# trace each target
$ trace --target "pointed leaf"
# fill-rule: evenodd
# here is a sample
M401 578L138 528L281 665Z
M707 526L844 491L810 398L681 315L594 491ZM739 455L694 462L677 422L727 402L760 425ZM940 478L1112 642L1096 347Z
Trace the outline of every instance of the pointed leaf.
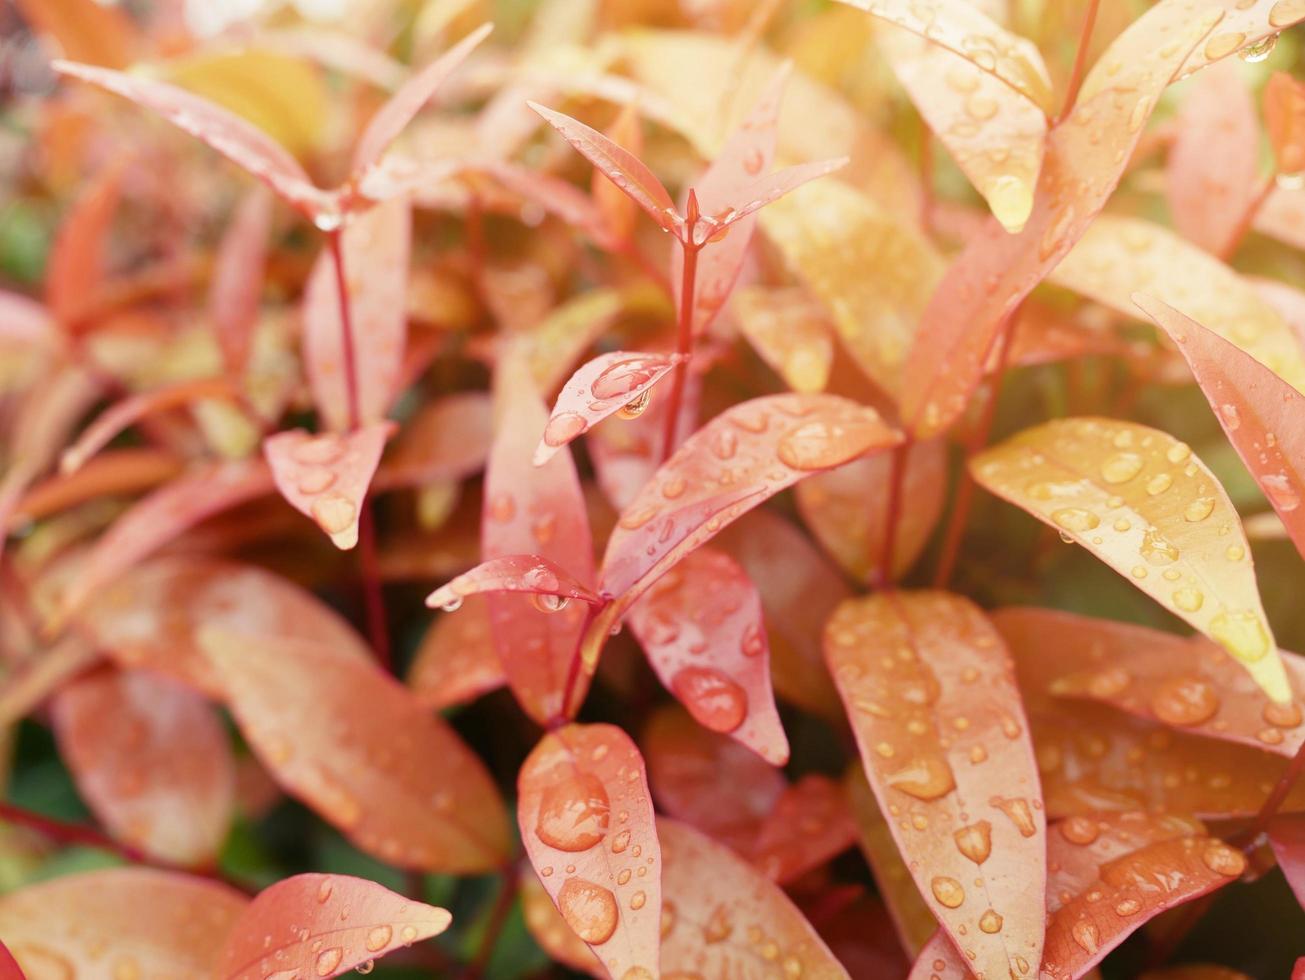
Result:
M1300 424L1305 403L1300 393L1279 375L1199 323L1154 298L1138 296L1134 301L1170 335L1187 361L1229 439L1283 523L1298 550L1305 556L1305 509L1301 505L1305 495L1305 428Z
M1182 311L1269 367L1299 389L1305 389L1305 354L1293 333L1273 307L1230 268L1162 227L1137 219L1102 214L1051 275L1051 281L1100 301L1125 315L1136 316L1133 293L1146 293Z
M106 278L106 254L109 231L120 201L126 162L124 158L119 158L101 169L75 202L61 223L48 257L45 278L45 303L52 315L70 332L78 325L78 321L90 311Z
M449 874L473 874L500 866L509 851L506 818L501 799L484 766L444 721L421 706L409 692L371 662L298 638L258 636L208 627L201 631L201 644L218 674L229 707L246 739L280 785L315 809L363 851L395 866Z
M590 194L601 224L615 242L629 242L634 234L637 214L634 202L599 169L595 169L591 179ZM638 159L643 152L642 123L636 103L626 103L605 134L615 144L622 147Z
M469 596L455 615L440 616L426 633L415 654L407 675L407 683L419 701L430 709L439 711L468 701L506 684L506 678L493 645L487 600L482 596Z
M408 899L372 881L338 874L301 874L279 881L264 890L249 904L233 926L220 952L217 975L226 980L261 980L269 976L336 977L363 966L365 973L373 960L444 932L452 918L446 910Z
M532 466L531 457L545 429L546 411L536 392L522 350L513 347L500 358L494 379L497 429L485 475L483 512L481 522L481 554L486 561L514 556L542 559L556 568L537 584L549 586L548 577L560 575L587 592L594 581L593 548L582 490L570 451L562 451L540 468ZM593 670L582 670L572 677L575 654L590 607L584 602L540 604L534 596L501 594L488 597L495 649L514 693L527 714L542 724L579 707ZM562 703L569 689L575 698L570 705Z
M662 910L662 875L661 856L643 760L631 739L615 726L570 724L546 734L523 764L518 779L518 820L525 849L540 879L568 926L593 950L614 977L657 975Z
M849 976L804 917L780 889L742 859L690 827L663 817L656 822L663 851L664 922L661 951L662 976L742 977L763 976L775 972L777 964L784 975L813 980L844 980Z
M679 355L625 351L618 351L601 355L582 365L567 381L558 397L533 457L534 465L544 465L560 449L604 419L616 414L623 418L636 417L646 409L653 386L683 360Z
M407 330L406 302L411 238L411 212L406 199L396 199L373 208L356 218L339 233L350 308L359 421L363 425L383 418L395 397L403 363ZM316 406L330 428L341 431L351 427L349 393L338 280L330 248L323 249L315 263L303 299L303 355Z
M597 131L570 117L530 101L530 106L561 134L570 144L643 209L666 231L675 231L677 226L677 211L669 194L656 177L637 157Z
M442 586L427 597L426 605L450 612L455 611L466 597L484 593L521 593L536 597L554 597L563 601L551 602L542 598L535 602L540 611L548 613L560 612L572 598L595 606L603 601L559 565L535 555L508 555L486 561Z
M833 360L832 326L822 307L802 289L754 286L735 291L732 310L739 330L757 353L783 380L790 389L799 393L812 393L824 390L828 382Z
M263 450L278 491L294 508L314 520L338 548L348 550L357 544L359 522L367 493L387 439L395 428L392 422L379 422L346 434L326 433L315 436L301 429L281 432L264 439Z
M1223 14L1205 43L1190 53L1177 77L1181 79L1236 52L1252 51L1266 39L1277 37L1279 33L1305 19L1305 9L1294 3L1273 1L1229 6L1221 2L1215 5ZM1135 57L1142 53L1142 45L1119 51L1121 55Z
M1287 701L1291 693L1257 590L1253 565L1239 516L1216 478L1185 444L1160 431L1132 423L1106 419L1080 418L1053 421L1027 430L971 459L970 470L978 484L1064 533L1176 615L1224 646L1275 701Z
M272 198L265 188L257 187L246 195L236 210L220 242L215 258L208 300L209 309L228 371L239 376L244 371L260 306L272 219Z
M129 867L72 874L20 888L0 897L0 932L14 957L31 978L104 975L106 968L148 977L206 977L212 975L223 938L249 902L235 890L212 881L173 872Z
M485 23L472 32L438 58L411 76L373 116L357 142L352 163L352 175L356 180L380 160L385 151L412 119L432 97L447 77L461 65L471 53L493 30L492 23Z
M54 68L63 74L85 81L130 100L162 116L174 125L205 143L269 186L288 203L310 218L330 207L325 194L314 186L300 165L287 151L254 125L211 102L170 84L120 72L67 61L55 61Z
M1042 954L1046 837L1038 775L1011 661L999 635L978 609L960 597L942 593L894 593L843 603L826 628L826 656L853 725L866 775L922 895L954 943L988 976L1028 976L1028 963L1038 964Z
M1278 863L1303 909L1305 909L1305 814L1284 814L1275 817L1268 827L1269 840Z
M743 569L723 551L701 547L660 578L627 612L628 623L664 685L673 692L699 723L716 732L730 735L777 767L788 762L789 748L775 705L771 685L768 644L758 592Z
M826 776L812 773L804 776L786 789L761 825L752 850L752 862L771 880L781 884L793 881L810 871L821 866L856 843L856 829L842 785Z

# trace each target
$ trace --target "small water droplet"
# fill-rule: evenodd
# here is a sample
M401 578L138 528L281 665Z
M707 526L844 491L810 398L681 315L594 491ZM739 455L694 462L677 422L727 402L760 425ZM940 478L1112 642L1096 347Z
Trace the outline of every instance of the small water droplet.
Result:
M391 926L385 924L372 928L366 936L365 945L368 950L374 952L379 951L389 944L393 935L393 930Z
M1301 706L1295 701L1282 705L1271 701L1265 705L1262 714L1264 720L1270 724L1283 728L1293 728L1298 726L1303 722Z
M990 934L995 934L1001 931L1003 923L1003 917L991 909L987 909L982 915L979 920L979 928L984 932Z
M953 772L947 762L942 756L934 754L925 754L912 759L907 765L888 774L886 778L887 783L897 789L918 799L931 800L944 796L955 788L955 780Z
M315 961L315 971L319 977L330 977L336 970L343 959L343 950L339 947L330 947L319 953Z
M1092 530L1099 526L1100 520L1098 516L1092 512L1082 508L1071 507L1055 510L1051 516L1053 521L1062 529L1068 532L1076 532L1080 533Z
M938 902L948 908L958 908L965 901L965 893L962 885L956 879L945 876L935 876L931 882L931 891Z
M1240 876L1246 869L1246 860L1241 852L1221 842L1215 841L1208 844L1202 852L1202 861L1211 870L1219 874L1231 877Z
M565 921L580 938L591 945L599 945L611 938L617 926L619 913L616 900L611 891L591 882L578 878L570 878L564 883L557 896L557 905Z
M1204 595L1200 590L1190 586L1177 589L1172 595L1173 604L1179 609L1185 612L1198 612L1204 602Z
M1205 723L1218 712L1220 705L1219 696L1211 685L1200 679L1188 677L1177 677L1166 681L1157 689L1151 700L1151 709L1162 722L1178 726L1191 726Z
M1076 943L1088 954L1094 954L1099 947L1099 931L1096 925L1089 920L1083 919L1075 923L1071 929L1071 933Z
M962 828L954 832L953 836L958 849L966 858L981 866L991 854L991 824L987 821L979 821L974 824Z

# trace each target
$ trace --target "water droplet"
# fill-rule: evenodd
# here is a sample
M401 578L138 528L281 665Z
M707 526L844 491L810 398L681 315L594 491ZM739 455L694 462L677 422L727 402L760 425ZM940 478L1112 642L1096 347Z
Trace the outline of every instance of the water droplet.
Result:
M572 776L550 785L544 792L536 825L536 834L545 844L563 851L576 852L587 850L602 840L608 829L610 804L608 795L601 781L595 776L586 772L577 772Z
M646 903L646 894L642 891L637 891L631 896L629 904L631 909L637 911L644 907Z
M1098 516L1090 511L1080 508L1073 507L1059 509L1053 512L1051 516L1053 521L1061 528L1069 532L1084 532L1097 528L1100 523Z
M957 847L964 856L975 863L981 865L986 861L991 852L991 824L987 821L979 821L973 824L962 828L954 832L953 836Z
M1260 474L1259 478L1266 495L1277 511L1289 513L1296 510L1300 505L1300 499L1285 472L1276 474Z
M1240 48L1245 43L1245 34L1241 32L1230 32L1217 35L1209 40L1206 45L1204 51L1207 58L1212 61L1220 60Z
M543 434L543 442L550 447L559 447L566 444L586 430L587 423L583 416L575 412L563 412L550 417Z
M1142 457L1134 453L1128 452L1122 452L1113 455L1103 462L1100 469L1102 477L1109 484L1120 484L1130 481L1139 474L1144 464Z
M1230 432L1235 431L1240 427L1240 418L1237 406L1231 403L1225 403L1219 406L1218 412L1225 428Z
M373 972L375 965L375 960L369 959L359 964L354 967L354 972L360 975L367 975Z
M332 881L328 879L324 879L319 885L317 896L317 901L322 904L326 903L331 897L333 890L333 885Z
M311 507L312 515L322 529L330 535L339 535L348 530L354 523L357 517L357 508L351 500L336 491L330 491L314 500Z
M954 878L943 876L935 876L931 882L931 890L937 901L945 907L954 909L962 905L965 899L965 893L961 884Z
M534 593L532 597L532 604L541 611L547 613L554 613L562 611L568 606L570 601L568 597L550 593Z
M1196 612L1203 606L1204 596L1201 591L1193 587L1184 587L1174 591L1172 595L1173 604L1179 609L1185 612Z
M906 766L888 774L886 778L887 783L897 789L918 799L931 800L944 796L955 788L955 780L953 772L945 759L937 754L925 754L912 759Z
M733 732L741 725L747 714L747 699L743 688L714 668L686 667L677 672L672 679L670 687L700 723L714 731L725 733Z
M749 625L745 631L741 643L741 652L746 657L752 658L760 656L766 651L766 638L765 634L759 625L754 623Z
M1240 876L1246 869L1246 860L1241 852L1221 842L1215 841L1206 845L1202 853L1202 861L1211 870L1219 874L1231 877Z
M445 612L450 613L458 611L461 607L463 603L463 597L455 595L451 598L440 605L440 609Z
M864 430L860 425L847 426L834 424L823 421L813 421L801 425L786 434L779 443L777 450L779 459L790 468L806 471L824 469L848 462L865 450L867 443Z
M1003 924L1003 920L1002 916L991 909L987 909L982 915L979 920L979 927L984 933L993 934L1000 932Z
M320 493L330 488L336 481L336 474L331 470L319 468L311 468L300 471L296 484L298 491L303 494L312 495Z
M1140 911L1142 906L1140 900L1129 898L1116 903L1115 911L1118 915L1126 917L1133 915Z
M343 950L339 947L330 947L319 953L315 961L315 971L319 977L327 977L332 975L337 969L343 958Z
M1094 954L1099 947L1099 931L1096 925L1089 920L1083 919L1075 923L1071 929L1071 933L1076 943L1088 954Z
M1157 496L1169 489L1172 485L1173 480L1170 474L1161 472L1155 475L1146 483L1146 491L1149 496Z
M1276 46L1278 38L1278 33L1272 33L1259 40L1240 49L1238 55L1245 63L1260 63L1268 58Z
M1166 681L1157 689L1151 700L1151 709L1159 719L1167 724L1179 726L1191 726L1204 723L1216 714L1220 706L1220 698L1211 685L1200 679L1188 677L1177 677Z
M1232 612L1221 612L1212 619L1209 625L1210 635L1235 657L1244 662L1256 662L1268 654L1270 648L1269 637L1259 616L1249 610Z
M337 461L345 452L347 446L343 437L335 433L327 433L300 441L291 449L291 454L297 462L307 465L324 465Z
M1007 798L995 796L990 799L990 805L997 807L1009 818L1023 837L1031 837L1035 835L1037 829L1031 808L1025 798Z
M1283 705L1270 701L1263 709L1262 716L1266 722L1281 728L1293 728L1299 726L1302 722L1302 711L1299 703L1293 702Z
M1153 528L1146 531L1139 549L1141 555L1150 564L1159 566L1173 564L1179 557L1179 551L1175 546L1160 535L1158 531Z
M1071 843L1083 846L1093 843L1099 835L1099 828L1096 822L1088 817L1080 816L1075 816L1062 821L1059 826L1061 835Z
M650 403L651 387L640 393L637 397L626 403L617 411L617 417L626 420L631 420L642 416Z
M407 945L411 945L415 940L417 936L417 931L415 927L411 925L405 925L400 932L400 941Z
M602 944L612 937L618 923L618 909L616 900L611 891L591 882L577 878L570 878L564 883L557 896L557 904L565 921L580 938L591 945Z
M1186 521L1195 523L1206 519L1213 511L1215 504L1214 497L1199 497L1189 502L1184 511L1184 517Z
M1093 673L1088 682L1088 691L1094 697L1105 699L1115 698L1130 686L1132 679L1128 671L1122 668L1115 667Z
M388 925L380 925L371 929L366 936L365 945L368 950L374 952L379 951L389 944L393 935L393 928Z

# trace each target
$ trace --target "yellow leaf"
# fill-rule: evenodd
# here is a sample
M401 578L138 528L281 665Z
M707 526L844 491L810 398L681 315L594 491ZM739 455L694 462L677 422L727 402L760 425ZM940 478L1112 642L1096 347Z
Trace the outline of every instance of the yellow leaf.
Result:
M1292 695L1258 594L1253 564L1240 518L1218 480L1185 444L1165 433L1133 423L1099 418L1075 418L1054 421L1029 429L973 458L969 467L977 483L1058 529L1065 539L1080 544L1175 614L1225 647L1272 698L1283 703Z

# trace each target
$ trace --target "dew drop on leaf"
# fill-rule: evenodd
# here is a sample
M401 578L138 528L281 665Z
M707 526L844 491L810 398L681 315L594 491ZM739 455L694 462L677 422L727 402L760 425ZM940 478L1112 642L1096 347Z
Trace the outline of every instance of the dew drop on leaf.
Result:
M569 852L585 851L598 843L605 837L608 829L610 804L608 795L601 781L592 774L579 772L549 786L543 796L535 832L542 841L552 847Z
M599 885L577 878L570 878L564 883L557 896L557 904L565 921L580 938L591 945L599 945L610 939L617 927L619 915L616 899L611 891Z

